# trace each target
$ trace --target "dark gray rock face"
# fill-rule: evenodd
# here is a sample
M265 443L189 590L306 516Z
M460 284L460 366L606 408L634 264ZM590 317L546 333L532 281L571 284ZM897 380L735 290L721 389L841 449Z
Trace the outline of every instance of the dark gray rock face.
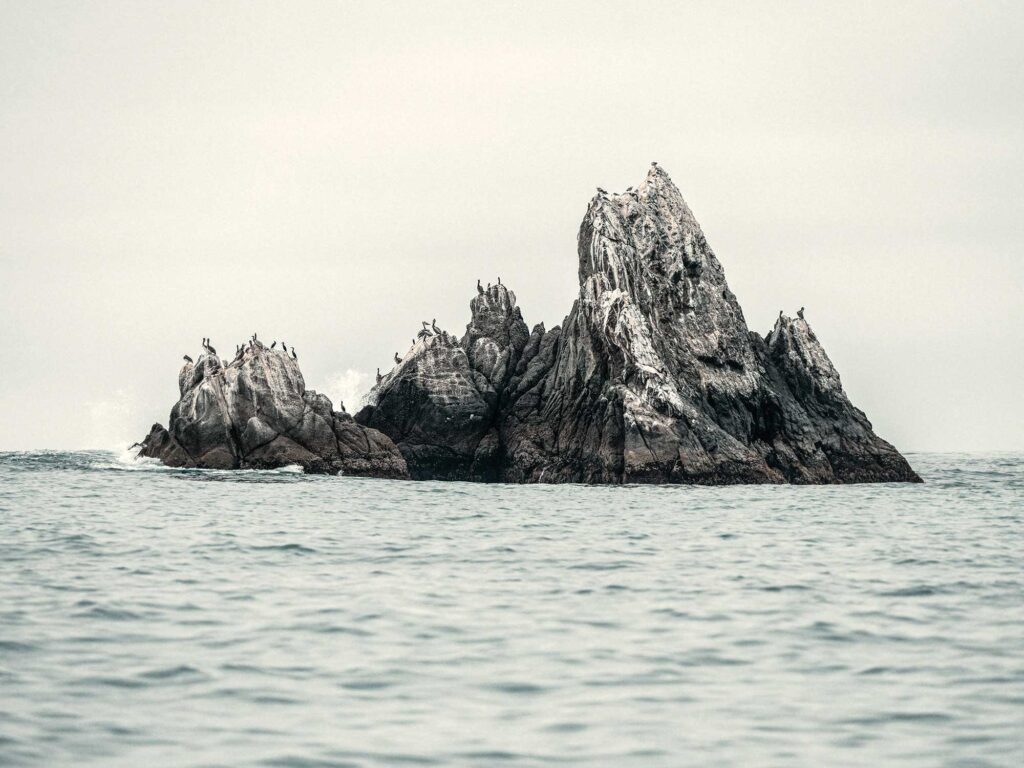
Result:
M749 331L723 270L681 194L663 170L654 166L638 189L619 195L599 193L590 203L578 237L580 295L562 326L548 331L539 325L528 335L513 294L502 285L490 288L473 299L471 322L459 343L446 335L422 337L374 390L355 420L388 434L400 448L413 477L539 482L660 483L812 483L920 481L902 455L872 432L870 422L847 399L835 370L805 320L781 318L766 339Z
M211 354L201 355L195 364L185 363L179 374L180 399L172 408L168 430L157 423L143 442L139 456L155 458L170 466L225 469L248 468L268 469L298 464L310 472L393 478L408 478L406 463L390 439L376 430L359 425L343 410L335 411L328 397L307 389L296 361L285 352L254 342L228 364Z
M355 415L356 421L385 433L398 445L414 479L451 479L498 480L502 470L498 419L502 395L530 336L512 292L500 284L481 291L471 302L472 319L461 340L444 332L423 331L395 368L369 393L367 405Z

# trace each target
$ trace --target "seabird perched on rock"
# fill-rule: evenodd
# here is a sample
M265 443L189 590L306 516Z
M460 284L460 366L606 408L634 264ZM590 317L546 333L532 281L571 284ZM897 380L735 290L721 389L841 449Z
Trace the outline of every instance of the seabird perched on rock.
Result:
M607 195L607 191L600 187L597 187L597 191L601 196Z
M799 318L802 320L804 319L804 307L801 307L798 311L797 313Z
M379 385L384 377L380 374L380 369L378 366L376 373L376 384Z
M435 335L440 333L440 329L436 326L436 318L434 318L431 323L431 327Z
M287 354L288 350L285 342L282 341L282 347L283 349Z
M497 283L499 286L502 285L500 276L498 276L497 281Z
M273 349L275 348L277 343L276 340L272 342L271 349Z
M293 349L292 347L291 352L292 359L297 361L297 354L295 349L293 345Z
M779 314L779 318L780 320L783 316L783 310L780 309Z
M213 348L208 342L207 345L207 350L208 350L210 354L215 355L217 354L215 348Z
M422 328L425 332L426 329L428 324L427 321L421 321Z
M479 278L477 281L477 287L478 293L482 295L484 291Z
M190 364L194 363L193 362L192 358L186 354L186 355L183 356L184 361Z
M396 364L400 364L402 362L402 358L399 357L397 352L395 352L394 355L394 360Z

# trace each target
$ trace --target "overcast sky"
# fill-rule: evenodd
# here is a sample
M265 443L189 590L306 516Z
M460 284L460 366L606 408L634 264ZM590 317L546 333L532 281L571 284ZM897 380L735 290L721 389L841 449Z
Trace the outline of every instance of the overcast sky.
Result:
M228 356L252 332L296 346L307 383L355 410L353 398L428 319L462 334L477 278L511 285L528 324L560 324L578 291L575 234L595 186L619 191L642 180L652 159L668 170L696 214L754 331L767 332L779 310L803 306L851 396L883 436L904 450L1024 449L1024 14L1020 3L511 3L3 2L0 6L0 340L6 353L0 376L0 449L108 447L142 438L153 421L167 422L183 353L198 356L203 335Z

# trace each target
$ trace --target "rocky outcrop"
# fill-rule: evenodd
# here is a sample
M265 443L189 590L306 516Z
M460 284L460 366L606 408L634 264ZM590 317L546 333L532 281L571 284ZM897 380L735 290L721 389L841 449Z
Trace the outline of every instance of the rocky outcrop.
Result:
M642 185L618 195L599 190L589 205L578 235L580 294L561 326L527 328L513 292L501 284L478 287L465 333L459 338L426 323L395 367L378 381L354 419L305 386L295 360L283 352L251 342L228 364L207 353L179 374L181 398L172 411L169 430L155 425L141 452L178 467L269 467L298 463L308 470L389 477L520 482L664 483L826 483L920 481L899 451L873 433L869 420L847 399L836 371L800 310L797 320L781 315L766 338L750 331L721 266L679 190L661 168L653 164Z
M872 432L868 419L847 400L835 370L806 321L781 317L766 339L749 331L723 270L680 192L661 168L653 165L643 184L622 194L598 193L590 203L578 237L580 294L563 325L548 331L539 325L528 336L513 294L503 286L490 287L472 300L472 318L463 338L426 334L370 393L368 406L355 415L357 421L387 433L401 449L413 477L537 482L664 483L819 483L920 480L900 454Z
M224 469L252 468L265 469L299 464L308 472L399 478L409 477L405 461L390 439L376 430L359 425L343 409L335 411L329 398L306 388L297 361L283 350L268 348L258 341L246 344L229 364L217 358L215 354L205 353L194 363L186 362L179 374L180 399L171 410L168 430L157 423L143 442L139 456L155 458L170 466Z
M470 304L472 319L461 341L445 332L423 331L399 363L369 394L366 406L355 415L358 422L387 434L396 443L408 463L413 479L449 479L498 480L502 473L499 421L501 398L530 336L512 292L500 284L481 288Z

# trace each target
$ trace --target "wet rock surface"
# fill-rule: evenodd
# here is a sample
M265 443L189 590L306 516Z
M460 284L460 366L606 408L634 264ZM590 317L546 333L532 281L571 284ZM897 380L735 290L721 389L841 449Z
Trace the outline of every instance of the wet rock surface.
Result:
M847 400L837 373L805 319L781 317L766 338L750 331L722 268L680 192L662 169L653 164L643 184L622 194L598 193L591 201L578 236L580 294L562 325L547 332L541 324L528 334L513 293L502 285L478 289L465 335L458 341L446 334L422 337L375 387L355 420L389 435L400 448L413 477L528 482L667 483L818 483L920 481L906 461L893 447L874 434L866 417Z
M179 374L180 400L172 407L168 429L157 423L143 442L139 455L158 459L169 466L226 469L252 468L267 469L299 464L307 472L398 478L409 477L405 462L389 437L355 422L345 410L336 411L328 397L306 389L297 361L281 349L270 349L259 342L247 343L229 364L209 352L184 365Z

